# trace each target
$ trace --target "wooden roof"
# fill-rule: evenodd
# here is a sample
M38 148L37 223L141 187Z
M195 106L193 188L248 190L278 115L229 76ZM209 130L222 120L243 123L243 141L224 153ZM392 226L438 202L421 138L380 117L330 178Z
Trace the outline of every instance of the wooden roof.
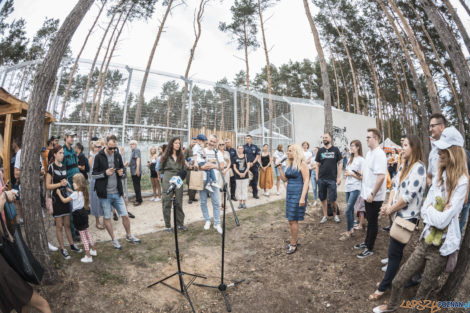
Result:
M14 115L15 119L21 120L21 117L26 117L27 112L28 108L28 104L26 102L19 99L7 92L4 88L0 87L0 116L2 116L10 113ZM46 112L45 121L47 123L51 123L55 121L54 117L48 112Z

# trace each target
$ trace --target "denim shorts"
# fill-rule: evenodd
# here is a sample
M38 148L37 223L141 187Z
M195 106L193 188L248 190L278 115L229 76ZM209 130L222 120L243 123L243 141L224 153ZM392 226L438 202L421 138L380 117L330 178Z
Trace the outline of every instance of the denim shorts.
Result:
M275 168L276 176L280 176L280 174L279 167L277 167ZM282 169L285 174L286 168L286 166L282 166Z
M126 207L123 198L117 193L113 193L115 194L109 194L108 193L107 198L99 198L104 214L104 218L109 220L112 216L113 212L113 207L115 208L119 216L126 216L128 215Z
M326 200L328 195L328 201L331 202L335 202L337 199L337 186L336 181L332 180L323 179L319 179L317 183L318 183L318 195L320 200L322 201Z

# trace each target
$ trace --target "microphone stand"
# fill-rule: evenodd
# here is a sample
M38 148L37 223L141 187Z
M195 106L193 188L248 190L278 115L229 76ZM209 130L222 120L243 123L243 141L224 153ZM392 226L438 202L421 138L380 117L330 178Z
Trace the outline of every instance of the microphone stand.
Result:
M233 287L243 282L246 279L239 280L231 283L227 285L224 281L224 275L225 251L225 244L226 222L226 203L227 199L230 195L228 191L227 184L221 169L220 163L217 158L217 150L215 150L215 153L218 166L219 172L222 178L223 184L223 190L224 198L223 203L224 207L223 214L222 226L223 232L222 231L221 262L221 275L220 284L216 286L214 285L209 285L194 283L195 286L217 289L220 291L224 299L226 306L227 312L231 312L231 306L227 296L226 292L229 287ZM235 220L237 226L240 226L239 222L232 203L231 199L229 198Z
M196 278L202 278L206 279L207 277L202 275L189 273L182 271L181 267L179 250L178 239L178 226L176 223L176 216L175 205L176 197L173 192L172 203L173 212L174 230L175 250L176 254L177 266L178 271L146 287L150 288L160 283L171 289L184 295L188 301L192 310L192 312L196 312L188 292L188 289L193 283ZM175 276L178 275L180 288L178 289L166 283L165 281ZM192 276L188 284L184 284L183 275Z

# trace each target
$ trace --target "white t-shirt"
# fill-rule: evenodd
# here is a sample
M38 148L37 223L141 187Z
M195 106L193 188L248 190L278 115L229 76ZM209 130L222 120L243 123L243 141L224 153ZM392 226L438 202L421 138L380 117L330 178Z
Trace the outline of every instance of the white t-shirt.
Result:
M372 150L367 153L363 166L363 176L361 192L361 196L365 199L370 195L374 188L377 180L377 176L381 174L386 175L387 173L387 158L385 153L379 146L374 150ZM382 185L377 192L375 196L373 201L384 201L386 194L386 183L387 179L385 178Z
M313 152L309 150L305 151L304 149L303 153L305 158L306 163L309 164L313 161L311 160L314 159L313 156ZM308 159L311 158L310 162L309 163Z
M19 149L16 154L15 157L14 169L15 168L17 168L18 170L22 169L20 168L21 164L21 153L22 149ZM43 170L43 166L42 157L40 154L40 160L41 170Z
M193 156L196 156L196 161L197 163L206 162L203 155L203 150L201 146L197 143L193 146L192 151Z
M362 184L361 180L351 176L347 176L345 184L345 191L347 192L351 192L357 190L361 190L361 186ZM348 171L352 173L355 171L362 173L364 161L364 158L361 156L355 156L351 164L347 164L346 169Z
M276 163L275 165L279 164L280 161L285 157L286 157L286 154L282 151L277 150L273 153L273 157L276 159ZM282 166L286 166L286 161L284 161L283 163L282 161Z
M83 193L81 192L74 191L71 195L72 201L72 212L80 209L84 208L84 203L85 205Z
M217 159L219 163L220 163L222 169L224 166L224 155L222 152L218 151L217 152L217 158L216 157L214 149L204 148L204 152L206 156L205 163L217 164ZM204 181L206 178L206 173L204 170ZM213 169L217 172L218 172L218 169Z

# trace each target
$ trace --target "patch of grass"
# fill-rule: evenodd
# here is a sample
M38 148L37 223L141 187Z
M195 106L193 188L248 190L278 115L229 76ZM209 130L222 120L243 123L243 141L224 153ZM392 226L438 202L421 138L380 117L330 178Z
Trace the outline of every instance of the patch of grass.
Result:
M148 262L153 263L164 263L168 261L168 256L161 254L155 254L148 257Z
M125 281L125 277L121 275L115 274L105 270L94 270L94 272L96 276L96 280L99 284L103 285L110 284L117 284L115 285L123 284Z

